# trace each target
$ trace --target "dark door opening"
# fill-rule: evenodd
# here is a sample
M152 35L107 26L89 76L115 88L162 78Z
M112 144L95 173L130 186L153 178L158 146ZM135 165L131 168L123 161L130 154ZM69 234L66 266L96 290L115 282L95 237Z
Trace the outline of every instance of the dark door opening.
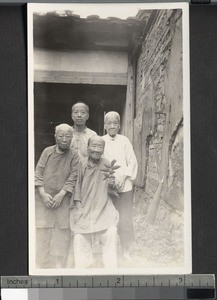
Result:
M35 143L35 161L37 162L44 148L53 144L54 144L54 127L62 123L66 123L72 126L71 111L72 105L79 101L84 102L89 105L90 111L90 117L86 125L100 135L104 135L104 113L113 110L118 112L122 116L125 107L126 99L126 86L106 85L95 85L73 84L39 83L35 83L34 88L34 109Z

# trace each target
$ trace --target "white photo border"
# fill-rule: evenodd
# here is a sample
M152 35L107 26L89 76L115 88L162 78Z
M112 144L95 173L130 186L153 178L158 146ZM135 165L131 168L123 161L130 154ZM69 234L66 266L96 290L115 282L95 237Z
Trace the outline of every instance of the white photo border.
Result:
M191 217L191 177L190 140L190 77L189 54L189 3L115 3L87 3L81 4L77 3L63 4L58 3L42 4L31 4L28 4L28 173L29 221L29 274L32 275L121 275L137 275L160 274L190 274L192 271L192 262ZM132 6L147 10L160 9L182 9L182 23L183 61L183 104L184 126L184 267L164 268L118 268L114 270L102 269L42 269L36 268L35 260L36 256L35 204L34 201L35 197L34 193L35 189L34 184L34 151L35 147L34 140L34 63L33 40L33 13L39 10L52 11L60 9L63 10L75 9L76 6L82 7L82 5L86 7L114 6L122 7L125 6Z

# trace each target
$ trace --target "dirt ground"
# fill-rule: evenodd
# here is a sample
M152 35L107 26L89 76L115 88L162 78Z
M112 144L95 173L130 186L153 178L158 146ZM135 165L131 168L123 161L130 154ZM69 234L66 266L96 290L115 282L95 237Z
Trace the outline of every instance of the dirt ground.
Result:
M146 268L183 267L184 259L184 251L183 247L184 243L183 236L183 217L172 211L160 203L156 219L153 225L148 224L146 221L146 215L149 207L147 202L143 196L134 199L133 216L135 235L135 241L132 246L130 259L123 259L119 238L118 241L118 267L123 268ZM95 262L90 268L103 268L102 257L102 250L100 242L97 235L92 240L92 248ZM69 267L73 267L73 260ZM73 259L73 254L70 255Z
M159 207L155 222L152 226L146 222L146 214L148 210L148 205L142 197L134 203L133 215L135 234L135 242L132 249L131 255L131 259L127 261L120 260L120 267L137 268L162 267L182 267L184 260L184 251L183 247L184 243L183 236L183 219L175 213L168 210L163 205L159 205Z

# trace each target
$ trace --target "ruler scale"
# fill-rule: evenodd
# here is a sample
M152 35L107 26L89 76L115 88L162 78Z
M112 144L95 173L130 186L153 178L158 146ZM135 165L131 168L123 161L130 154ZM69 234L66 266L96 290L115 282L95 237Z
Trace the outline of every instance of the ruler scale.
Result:
M161 275L129 276L125 275L113 276L1 276L1 287L2 291L7 291L17 289L27 289L29 297L28 300L37 299L41 300L46 298L45 294L50 296L50 300L52 294L58 295L62 294L62 300L110 300L117 299L121 300L150 299L174 299L215 299L215 276L210 274L197 275ZM36 298L35 294L40 295L40 297Z

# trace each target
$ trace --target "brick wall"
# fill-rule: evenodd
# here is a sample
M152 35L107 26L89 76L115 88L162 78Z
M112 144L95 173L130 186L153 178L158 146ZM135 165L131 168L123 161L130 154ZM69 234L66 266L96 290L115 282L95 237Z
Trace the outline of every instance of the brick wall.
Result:
M183 206L183 136L182 132L183 128L183 87L182 58L182 10L163 10L155 12L154 20L153 20L146 35L143 39L141 51L138 58L136 76L136 97L134 127L134 148L139 161L139 170L136 182L137 187L137 199L147 206L146 209L150 211L151 204L155 203L155 212L159 213L162 207L168 211L168 209L178 214L182 214ZM156 219L153 214L150 219Z

